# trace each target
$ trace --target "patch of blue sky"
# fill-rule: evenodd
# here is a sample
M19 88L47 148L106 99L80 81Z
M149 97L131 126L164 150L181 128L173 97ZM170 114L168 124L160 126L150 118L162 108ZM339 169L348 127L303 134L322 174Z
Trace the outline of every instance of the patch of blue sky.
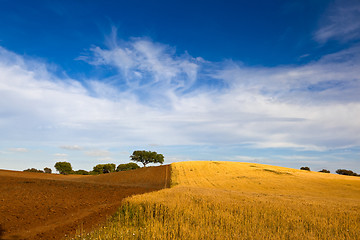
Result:
M113 25L119 28L120 39L127 39L134 36L147 36L158 42L164 42L177 47L180 52L187 51L194 56L199 56L212 61L220 61L228 58L245 61L251 65L275 65L293 62L298 57L305 54L302 49L307 49L307 43L312 41L307 38L303 38L304 34L315 30L313 23L329 1L301 2L292 5L286 1L276 4L265 1L258 1L250 3L246 1L230 1L226 3L219 1L185 1L177 2L159 1L150 4L145 1L117 2L107 2L93 1L89 3L53 1L49 2L37 1L31 3L24 1L20 4L9 1L2 3L3 13L1 19L2 34L0 35L5 47L18 52L25 50L27 54L45 57L52 61L63 64L66 70L71 70L71 66L66 66L82 51L88 46L101 44L105 39L100 35L107 35L110 29L109 25ZM27 43L23 48L19 48L22 39L26 39ZM284 51L284 46L298 46L289 48ZM13 28L22 30L14 32Z

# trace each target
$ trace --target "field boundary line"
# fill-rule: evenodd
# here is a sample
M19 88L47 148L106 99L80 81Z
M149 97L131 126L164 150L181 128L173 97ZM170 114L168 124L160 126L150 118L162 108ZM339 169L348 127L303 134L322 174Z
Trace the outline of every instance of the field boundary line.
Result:
M166 166L165 171L165 184L164 188L167 188L168 178L169 166Z

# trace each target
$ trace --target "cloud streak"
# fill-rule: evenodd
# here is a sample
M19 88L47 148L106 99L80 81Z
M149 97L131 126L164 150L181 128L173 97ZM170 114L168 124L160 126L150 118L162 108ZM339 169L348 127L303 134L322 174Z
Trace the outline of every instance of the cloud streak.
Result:
M331 4L324 16L321 22L320 27L315 33L314 37L319 43L324 43L330 40L338 40L342 42L345 42L353 40L360 40L360 4L358 1L348 0L343 1L338 0Z
M81 149L83 148L78 145L63 145L65 146L60 146L60 148L67 150L76 150L74 151L83 150Z
M105 150L90 150L92 151L87 151L86 150L85 155L95 157L107 157L111 155L109 151Z
M24 148L12 148L8 149L10 152L23 153L25 153L29 151L28 149Z
M57 157L64 158L68 157L68 154L62 153L55 153L54 156Z

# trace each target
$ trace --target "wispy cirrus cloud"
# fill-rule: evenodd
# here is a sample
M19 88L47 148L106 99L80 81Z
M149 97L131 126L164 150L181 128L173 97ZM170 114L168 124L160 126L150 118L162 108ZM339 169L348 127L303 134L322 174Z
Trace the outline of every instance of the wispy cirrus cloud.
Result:
M346 42L352 40L360 40L360 5L359 1L353 0L337 0L331 4L321 20L320 27L314 34L315 39L321 43L325 43L329 40L338 40L342 42Z
M121 88L123 94L128 93L137 95L139 101L147 101L148 104L157 105L162 105L166 104L166 99L175 97L176 93L180 93L186 91L194 85L197 79L198 70L203 59L199 58L193 58L188 54L176 55L175 48L169 46L164 44L157 43L145 38L133 38L129 41L120 43L114 38L109 45L108 49L101 48L97 46L90 48L90 55L84 55L78 58L78 60L83 60L93 65L109 67L115 68L118 73L110 77L110 82L115 86ZM104 85L100 86L98 82L92 82L95 92L101 95Z

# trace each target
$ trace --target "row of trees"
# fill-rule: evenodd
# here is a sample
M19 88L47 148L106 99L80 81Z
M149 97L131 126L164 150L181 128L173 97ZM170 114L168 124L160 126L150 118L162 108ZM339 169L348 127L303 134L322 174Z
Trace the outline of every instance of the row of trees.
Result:
M107 173L115 172L124 171L140 168L136 163L119 164L117 167L114 163L103 164L99 164L93 167L93 170L91 171L82 170L82 169L74 171L70 163L68 162L57 162L54 166L57 171L61 174L68 174L91 175ZM148 151L142 150L134 151L130 158L133 161L141 163L146 167L147 164L152 163L158 163L163 164L164 160L164 156L155 152ZM44 168L44 170L39 170L34 168L30 168L23 171L30 172L34 172L51 173L51 168Z
M96 174L101 174L114 172L125 171L140 168L136 163L119 164L117 167L114 163L103 164L99 164L93 167L93 170L89 172L82 170L73 171L70 163L66 162L57 162L54 167L55 167L57 171L61 174L79 174L83 175ZM133 161L141 163L146 167L147 164L152 163L158 163L163 164L164 160L164 156L155 152L148 151L142 150L142 151L138 150L134 151L130 158Z
M125 171L140 168L136 163L119 164L117 167L114 163L103 164L99 164L93 167L93 170L91 171L82 170L82 169L74 171L72 168L71 163L67 162L57 162L54 167L55 167L57 171L61 174L68 175L68 174L87 175L95 175L109 173L114 172Z
M26 172L35 172L46 173L50 173L51 175L52 171L50 168L46 167L45 166L44 170L40 170L35 168L30 168L23 171Z
M360 174L358 174L350 170L342 169L338 169L337 168L336 173L342 175L356 176L360 176ZM310 168L308 167L301 167L300 170L305 170L310 171ZM329 173L330 173L330 171L325 169L323 169L318 172Z

